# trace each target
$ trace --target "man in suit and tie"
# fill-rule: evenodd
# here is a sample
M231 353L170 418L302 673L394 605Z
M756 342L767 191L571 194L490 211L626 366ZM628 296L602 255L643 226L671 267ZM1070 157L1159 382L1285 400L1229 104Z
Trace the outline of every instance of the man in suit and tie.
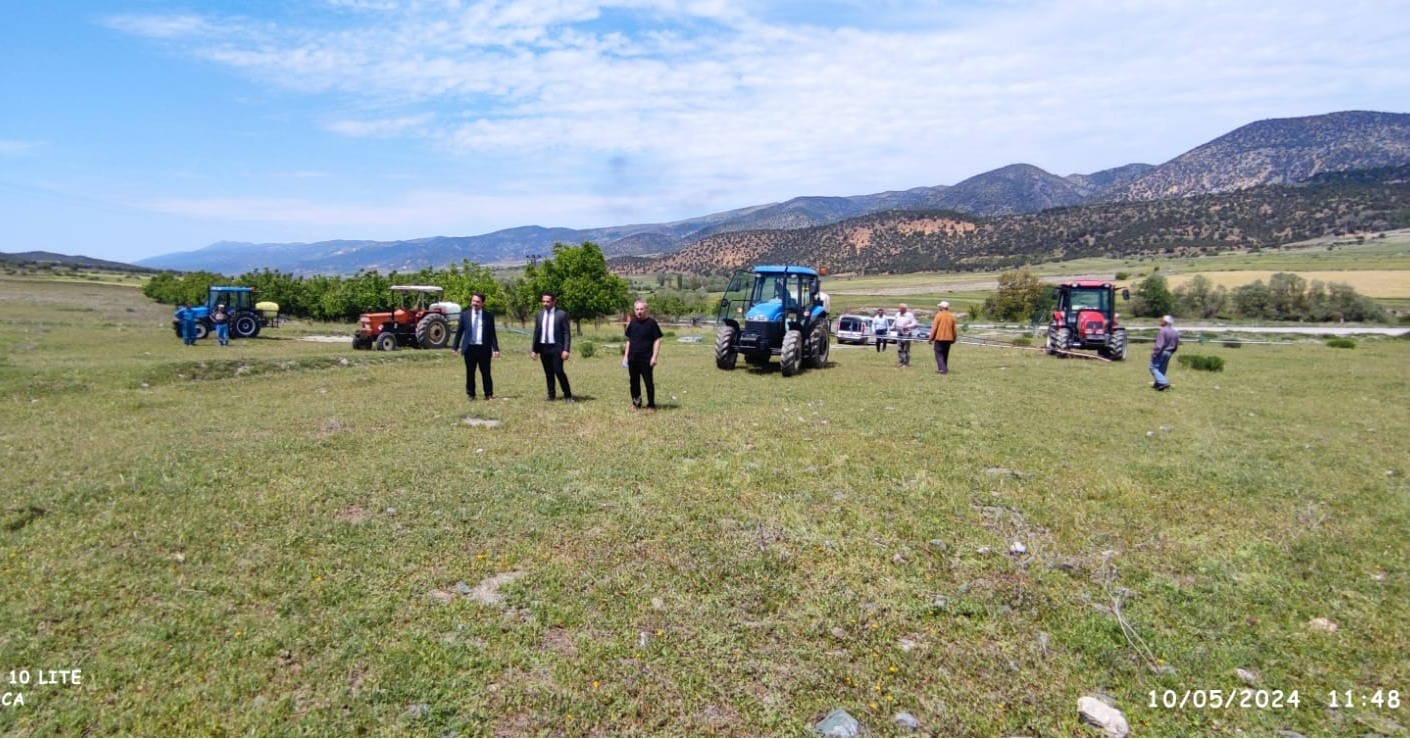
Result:
M531 357L541 361L547 385L547 400L555 400L555 377L562 389L565 402L573 402L573 397L563 364L569 358L571 341L569 319L567 312L556 307L556 297L551 293L543 293L541 297L542 310L536 315Z
M491 358L498 358L500 354L493 315L483 309L485 300L484 294L477 292L472 295L470 309L461 314L451 348L453 352L463 355L466 369L466 392L470 402L476 399L475 373L478 368L481 375L486 400L493 400L493 382L491 372Z

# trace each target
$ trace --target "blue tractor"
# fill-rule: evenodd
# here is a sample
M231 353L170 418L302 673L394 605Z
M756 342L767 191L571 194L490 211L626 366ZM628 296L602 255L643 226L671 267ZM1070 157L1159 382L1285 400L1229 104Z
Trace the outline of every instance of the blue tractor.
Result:
M223 286L209 286L206 304L191 306L196 318L196 339L203 339L215 329L210 317L217 305L224 305L229 315L230 334L234 338L252 338L258 335L262 327L279 326L279 306L272 302L256 302L256 289L249 287ZM172 323L176 336L181 337L180 320L174 317Z
M728 370L733 369L739 356L755 367L767 366L772 356L779 356L783 376L794 376L804 367L821 368L826 366L829 350L828 296L822 292L819 272L809 267L760 265L749 271L740 271L733 276L720 304L718 319L722 325L718 331L715 350L717 368Z

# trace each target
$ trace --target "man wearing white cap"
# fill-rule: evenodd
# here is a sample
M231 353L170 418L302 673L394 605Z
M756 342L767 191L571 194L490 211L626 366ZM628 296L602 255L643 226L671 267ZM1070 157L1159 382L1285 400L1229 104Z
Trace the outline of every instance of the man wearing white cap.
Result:
M893 324L898 340L898 367L909 367L911 343L910 335L917 324L917 321L913 313L909 312L907 305L903 303L898 306L898 311Z
M1178 349L1180 342L1180 335L1173 325L1173 318L1169 315L1165 315L1160 320L1160 328L1157 334L1154 348L1151 357L1149 369L1153 379L1153 389L1160 391L1168 390L1171 386L1166 375L1171 356Z
M928 342L932 343L938 374L948 374L948 359L951 346L957 339L956 319L950 310L948 301L941 301L938 305L939 309L934 317Z

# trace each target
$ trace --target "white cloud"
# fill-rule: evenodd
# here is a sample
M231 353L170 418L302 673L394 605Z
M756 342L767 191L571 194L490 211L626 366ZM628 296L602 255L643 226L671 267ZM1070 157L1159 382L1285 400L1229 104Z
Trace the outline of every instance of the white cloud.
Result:
M28 156L38 151L43 145L41 142L33 141L6 139L0 139L0 156L17 158Z
M407 193L388 203L315 200L302 198L230 197L192 198L157 198L138 204L148 211L200 220L248 224L279 224L337 232L351 228L392 235L396 238L411 238L427 232L462 233L469 218L493 213L503 228L542 221L543 210L518 195L489 196L448 191L419 190ZM555 197L555 206L580 216L600 208L600 198L566 194Z
M532 173L556 172L555 213L593 201L563 195L602 185L607 160L625 161L624 182L657 182L657 199L685 201L729 192L744 206L757 197L863 192L950 183L1008 163L1027 162L1067 175L1140 161L1156 164L1252 120L1346 109L1396 109L1409 100L1410 2L1403 0L1186 1L1020 0L966 4L903 2L746 3L727 0L535 0L531 2L392 2L333 0L333 14L314 24L306 13L289 20L183 15L121 16L108 21L114 29L160 41L326 107L311 114L329 131L352 138L404 137L473 161L515 162L504 182L526 182ZM423 194L386 208L328 206L327 217L393 218L431 200ZM276 201L249 208L249 217L324 218L311 203ZM202 201L218 212L257 200Z

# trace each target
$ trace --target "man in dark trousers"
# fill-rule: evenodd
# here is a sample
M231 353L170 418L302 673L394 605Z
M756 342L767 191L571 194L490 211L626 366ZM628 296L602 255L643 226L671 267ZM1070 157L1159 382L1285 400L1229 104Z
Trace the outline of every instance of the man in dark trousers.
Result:
M484 309L485 296L477 291L472 295L470 309L460 315L457 330L451 345L452 352L463 355L466 371L466 392L470 401L476 400L475 372L480 371L486 400L493 400L493 383L491 371L491 359L500 355L493 315Z
M646 300L637 300L634 305L633 316L625 328L626 344L623 361L629 372L630 390L633 408L642 409L641 384L644 380L646 391L646 407L649 413L655 413L653 370L659 360L659 348L663 335L656 320L648 315Z
M567 312L556 307L556 297L551 293L543 293L541 297L542 310L536 315L531 357L541 361L547 384L547 400L556 400L555 377L562 389L565 402L574 402L569 382L563 366L570 353L571 329Z

